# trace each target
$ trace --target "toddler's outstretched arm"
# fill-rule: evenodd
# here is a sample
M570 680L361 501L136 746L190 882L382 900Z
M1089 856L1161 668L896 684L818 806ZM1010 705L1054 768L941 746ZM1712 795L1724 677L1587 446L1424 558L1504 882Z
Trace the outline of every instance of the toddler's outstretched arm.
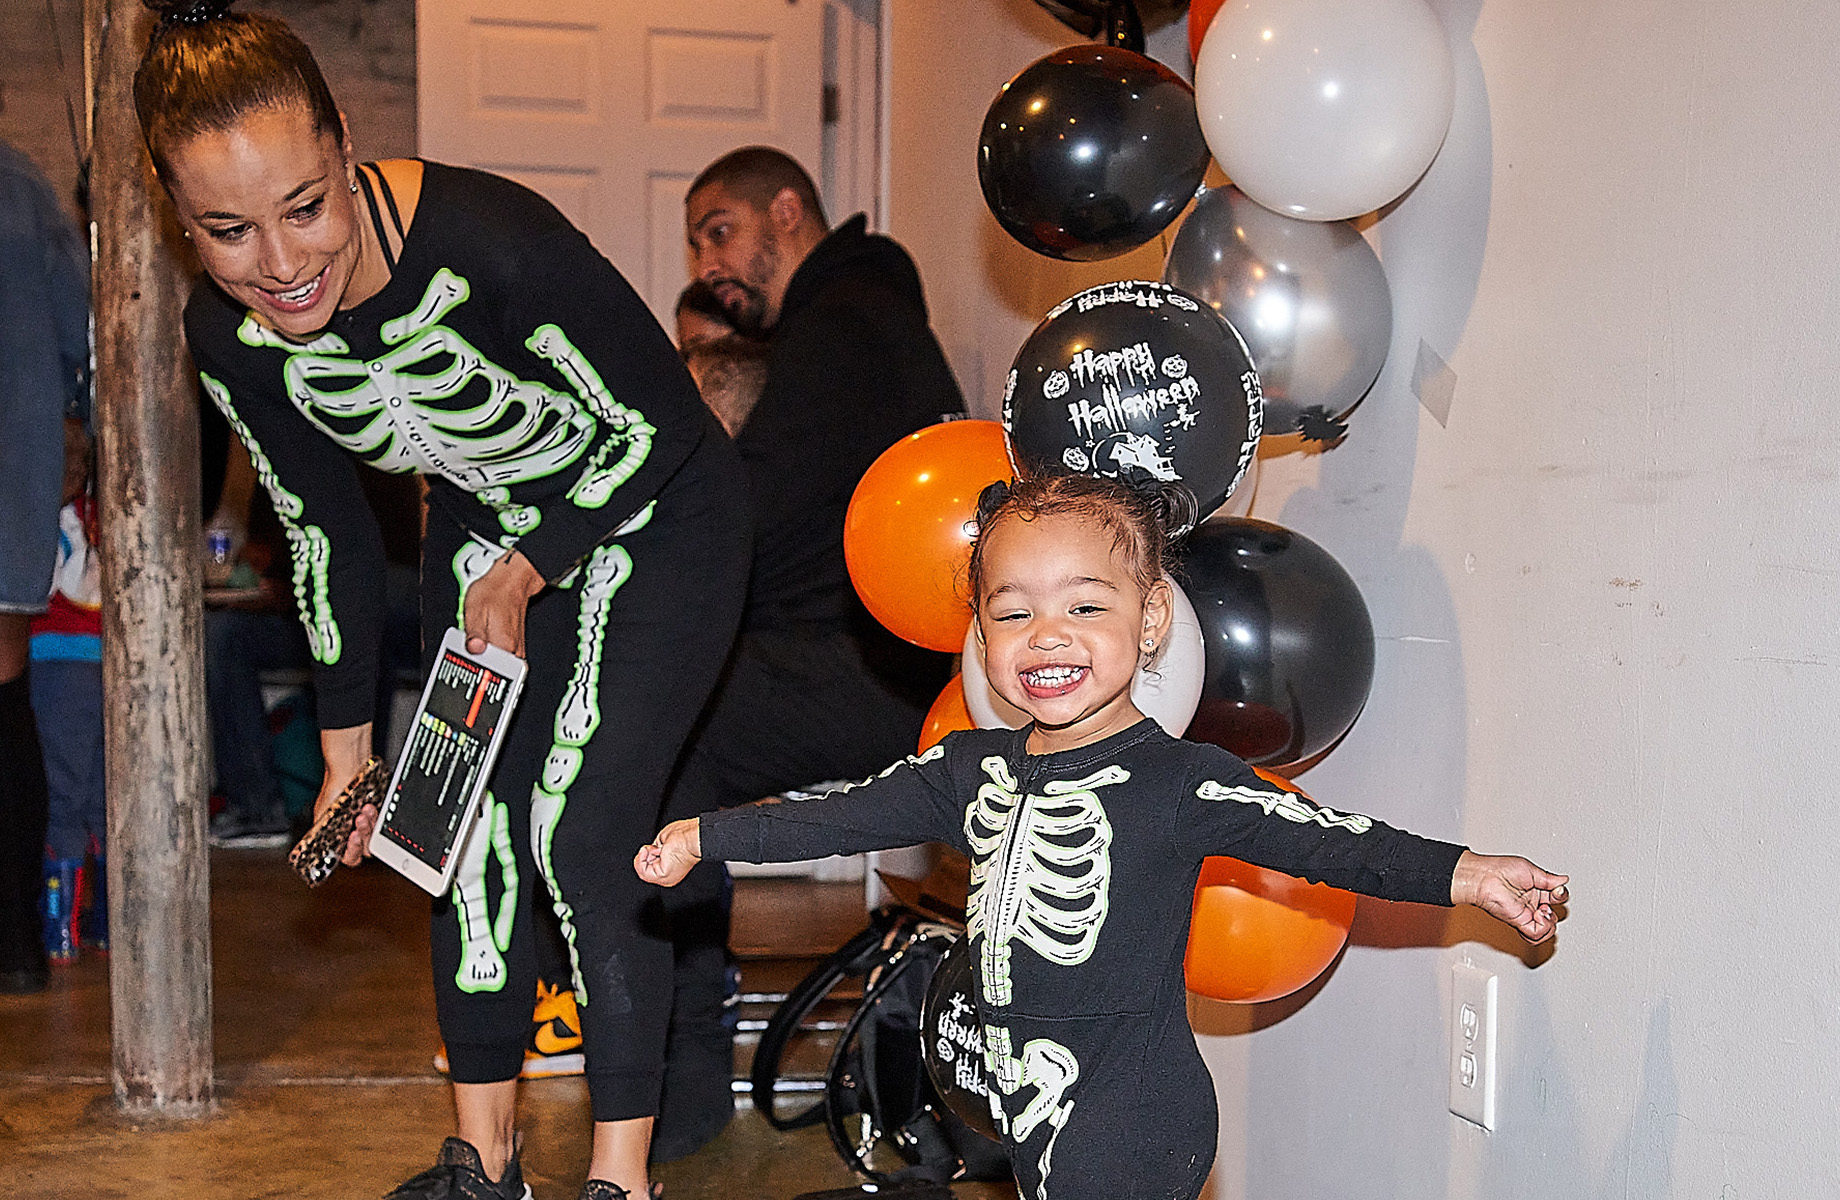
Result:
M1539 943L1550 937L1556 929L1555 905L1567 901L1569 876L1551 874L1520 856L1482 856L1466 850L1459 859L1452 876L1451 903L1473 905L1515 928L1528 942Z
M643 880L665 886L673 886L682 881L701 858L699 821L695 817L670 823L662 829L652 843L642 846L634 858L634 869Z

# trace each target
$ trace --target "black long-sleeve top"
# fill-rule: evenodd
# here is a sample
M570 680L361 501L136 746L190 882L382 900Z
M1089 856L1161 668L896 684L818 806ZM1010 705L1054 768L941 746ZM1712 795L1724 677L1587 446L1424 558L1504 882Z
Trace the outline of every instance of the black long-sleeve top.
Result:
M1172 738L1148 718L1125 731L1086 747L1044 755L1026 753L1026 729L969 731L951 735L932 751L900 761L873 779L809 800L752 804L705 815L699 823L704 856L754 862L789 861L940 841L972 855L974 878L1001 869L1035 869L1027 860L998 863L969 839L1009 828L1016 802L980 807L984 795L1027 788L1032 812L1054 808L1044 797L1080 784L1096 798L1087 816L1109 826L1111 878L1127 880L1134 895L1171 879L1169 912L1181 914L1184 926L1202 859L1219 854L1378 898L1449 906L1452 875L1464 846L1419 837L1358 813L1339 813L1264 781L1236 756L1210 745Z
M1024 1195L1049 1199L1194 1196L1205 1179L1217 1136L1212 1089L1187 1022L1183 968L1195 884L1203 858L1221 854L1384 899L1449 905L1452 874L1464 847L1417 837L1360 814L1340 813L1268 784L1223 749L1173 739L1150 720L1079 749L1035 757L1026 752L1027 729L962 732L864 783L808 801L757 804L705 815L699 825L705 857L775 862L938 840L972 856L968 934L977 968L978 1009L995 1103Z
M515 546L548 581L557 582L601 542L644 511L710 428L708 414L672 344L627 281L551 204L519 184L482 172L427 162L415 215L392 278L379 293L337 315L324 332L306 345L287 342L205 281L186 307L186 333L204 388L246 445L288 536L296 598L316 661L317 707L324 728L348 727L370 719L384 576L383 544L357 481L360 463L391 472L419 471L429 479L431 503L494 545Z

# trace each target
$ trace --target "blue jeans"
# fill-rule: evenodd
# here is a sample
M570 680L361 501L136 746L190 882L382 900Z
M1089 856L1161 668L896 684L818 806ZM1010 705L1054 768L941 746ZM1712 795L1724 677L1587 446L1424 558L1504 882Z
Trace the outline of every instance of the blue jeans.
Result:
M82 859L94 837L99 857L106 852L107 823L104 771L102 668L100 662L35 660L30 669L30 700L40 732L45 772L49 790L49 816L46 838L47 855L54 859Z
M61 506L66 404L84 395L80 380L87 360L88 294L87 247L60 209L55 192L26 157L0 142L0 429L6 432L0 439L0 612L35 613L44 611L58 539L58 512Z
M301 623L291 614L224 609L205 612L205 667L217 789L225 797L227 813L253 820L278 818L282 811L282 797L274 763L260 676L264 670L308 668L312 662Z
M259 678L264 671L308 669L313 662L299 618L289 612L264 612L236 609L213 610L205 612L207 703L211 724L217 790L226 798L226 812L246 818L265 819L282 811L282 796ZM389 707L398 675L420 673L420 651L416 572L392 564L386 575L388 607L384 618L376 710L373 722L373 744L381 754L388 740Z

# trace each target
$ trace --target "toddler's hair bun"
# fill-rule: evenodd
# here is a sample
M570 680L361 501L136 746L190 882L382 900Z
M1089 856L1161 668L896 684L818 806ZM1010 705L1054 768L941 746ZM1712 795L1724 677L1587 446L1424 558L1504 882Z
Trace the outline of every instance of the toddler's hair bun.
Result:
M233 0L142 0L145 6L159 15L163 25L200 25L225 16L230 10Z
M1172 547L1178 545L1193 529L1199 519L1198 499L1188 487L1178 482L1167 482L1145 489L1140 492L1162 529L1167 543Z
M980 533L988 527L990 521L1009 498L1011 487L1010 482L1001 480L987 485L980 493L977 504L975 520Z

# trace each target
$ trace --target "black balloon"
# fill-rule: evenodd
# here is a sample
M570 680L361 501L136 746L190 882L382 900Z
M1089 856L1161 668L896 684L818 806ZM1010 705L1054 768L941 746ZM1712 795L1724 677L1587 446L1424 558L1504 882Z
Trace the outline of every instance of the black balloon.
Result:
M1206 644L1206 668L1201 701L1186 737L1222 746L1255 766L1280 767L1307 761L1331 746L1352 726L1368 698L1375 664L1372 621L1356 583L1326 550L1302 535L1269 522L1246 518L1221 518L1199 527L1189 539L1184 560L1184 586L1198 616Z
M1057 19L1083 36L1141 53L1145 49L1143 24L1133 0L1036 0L1037 4Z
M1027 477L1073 473L1111 477L1137 487L1180 482L1195 494L1202 517L1219 508L1244 474L1256 450L1262 419L1262 398L1256 373L1239 334L1209 306L1166 284L1131 281L1093 287L1059 304L1022 344L1006 385L1002 414L1017 472Z
M922 1051L928 1075L940 1097L961 1121L986 1137L998 1139L989 1100L990 1082L985 1070L983 1032L976 1012L973 961L967 936L959 938L940 959L929 985L922 1009Z
M980 136L978 173L986 203L1004 229L1029 249L1060 259L1090 261L1112 257L1144 244L1173 222L1197 191L1210 159L1189 85L1162 64L1132 51L1099 44L1065 48L1036 61L1004 86L988 110Z

